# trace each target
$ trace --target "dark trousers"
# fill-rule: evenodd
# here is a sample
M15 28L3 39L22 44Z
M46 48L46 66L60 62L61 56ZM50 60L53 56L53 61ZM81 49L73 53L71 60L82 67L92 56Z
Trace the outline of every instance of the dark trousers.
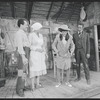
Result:
M90 75L89 70L88 63L85 53L83 49L77 49L76 53L76 57L77 69L76 67L77 73L77 78L80 79L80 64L82 61L84 68L85 76L86 80L89 80L90 79Z
M25 81L21 76L18 76L16 86L16 92L19 93L20 89L24 89ZM23 64L21 55L19 55L18 58L18 70L23 70Z
M23 76L18 76L16 86L16 91L18 94L20 89L24 89L25 84L25 80L21 77ZM24 73L24 68L25 70L24 66L25 67L23 64L22 58L20 54L18 56L18 70L23 70ZM29 58L29 48L28 47L24 47L24 48L26 55L25 54L26 58Z

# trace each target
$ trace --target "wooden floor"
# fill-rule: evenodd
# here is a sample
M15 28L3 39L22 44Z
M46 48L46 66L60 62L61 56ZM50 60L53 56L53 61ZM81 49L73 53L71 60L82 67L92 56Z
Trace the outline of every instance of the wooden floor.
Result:
M85 78L84 72L83 74L82 72L82 77L81 81L77 82L74 82L74 80L76 77L72 75L72 71L71 74L71 83L73 86L74 87L69 87L64 84L66 83L64 83L59 87L58 88L54 86L58 83L57 82L55 77L54 79L53 70L48 70L48 74L44 76L41 77L41 82L43 86L44 87L40 88L37 89L33 92L29 90L24 92L25 93L25 97L23 98L75 98L80 97L81 99L82 95L84 97L89 97L89 93L91 97L91 94L92 96L93 90L100 92L100 72L98 72L90 71L91 77L91 85L87 85ZM6 83L5 86L0 88L0 98L21 98L23 97L19 97L16 93L15 89L16 83L17 78L13 77L9 77L6 79Z

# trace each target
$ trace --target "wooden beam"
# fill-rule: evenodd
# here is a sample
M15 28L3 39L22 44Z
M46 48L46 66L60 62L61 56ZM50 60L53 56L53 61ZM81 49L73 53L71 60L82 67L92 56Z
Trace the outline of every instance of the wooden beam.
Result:
M15 18L15 13L14 2L10 2L11 7L12 17Z
M62 12L62 7L63 9L64 2L62 2L59 12L58 16L57 16L56 21L56 23L58 19Z
M52 1L49 9L48 14L46 18L48 21L50 13L53 5L53 3Z
M28 22L30 20L32 11L33 2L27 2L26 7L25 18L27 18Z
M97 71L99 72L100 71L99 62L100 61L99 56L98 43L98 34L97 25L94 25L94 35L95 45L95 49L96 59L96 63Z
M75 11L75 6L76 6L74 2L72 5L73 8L71 12L68 17L68 21L70 22L71 18L73 15Z
M25 18L28 19L28 14L29 6L29 2L26 2L26 7L25 14Z
M78 19L78 23L80 20L80 14L79 13ZM80 13L81 12L81 5L79 9L80 9Z

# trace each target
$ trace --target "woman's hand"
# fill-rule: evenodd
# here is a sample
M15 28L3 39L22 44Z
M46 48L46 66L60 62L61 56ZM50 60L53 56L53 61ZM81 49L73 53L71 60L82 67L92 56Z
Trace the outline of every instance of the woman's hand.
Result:
M42 49L37 49L35 50L41 53L45 51Z
M63 56L69 58L71 57L71 53L68 53Z
M90 54L88 54L86 55L88 59L90 58Z
M23 65L24 63L24 65L28 63L28 59L24 56L26 55L22 55Z

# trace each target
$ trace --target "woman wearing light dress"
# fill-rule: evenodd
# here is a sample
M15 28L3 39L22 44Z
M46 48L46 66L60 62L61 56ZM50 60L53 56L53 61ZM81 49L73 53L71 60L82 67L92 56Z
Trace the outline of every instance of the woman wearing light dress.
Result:
M74 51L75 47L74 42L73 44L73 39L71 35L69 33L70 30L67 25L62 25L58 28L59 32L59 33L56 37L52 45L53 50L54 50L57 55L57 61L56 59L57 63L57 74L58 84L55 86L58 87L62 84L63 80L63 77L60 76L63 75L63 71L66 70L66 75L67 75L65 84L70 87L71 87L73 86L69 83L70 75L71 61L71 57Z
M40 77L41 75L45 75L47 73L46 69L45 58L45 53L46 55L45 50L44 43L42 34L40 33L42 26L40 23L37 22L35 23L31 26L31 33L29 34L30 48L30 58L29 63L30 77L32 84L32 88L34 91L35 85L35 83L37 87L41 87L40 81Z

